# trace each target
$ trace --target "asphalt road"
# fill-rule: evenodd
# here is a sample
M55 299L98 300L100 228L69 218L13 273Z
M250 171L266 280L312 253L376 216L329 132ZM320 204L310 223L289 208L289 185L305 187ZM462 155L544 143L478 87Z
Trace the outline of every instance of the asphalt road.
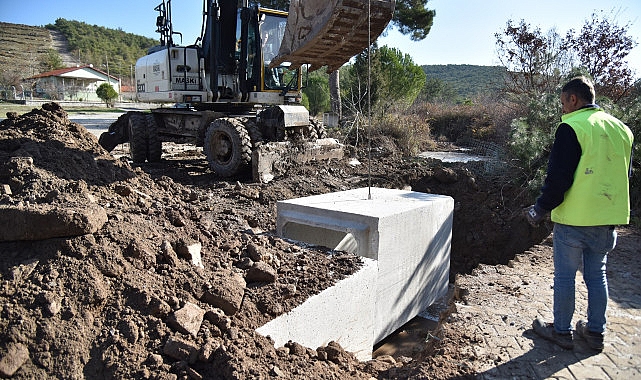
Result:
M69 119L72 121L82 125L90 132L98 137L100 136L100 134L108 130L109 126L123 113L88 113L86 114L73 114L69 115Z

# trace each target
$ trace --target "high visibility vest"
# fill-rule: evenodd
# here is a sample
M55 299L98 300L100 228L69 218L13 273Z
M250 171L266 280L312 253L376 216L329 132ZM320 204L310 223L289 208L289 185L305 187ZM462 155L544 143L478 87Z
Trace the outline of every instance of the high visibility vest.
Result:
M629 175L630 158L633 135L630 129L619 120L598 108L583 108L562 116L562 122L569 125L575 131L582 153L574 177L573 184L565 194L563 202L551 211L552 222L575 226L595 226L628 224L630 216Z

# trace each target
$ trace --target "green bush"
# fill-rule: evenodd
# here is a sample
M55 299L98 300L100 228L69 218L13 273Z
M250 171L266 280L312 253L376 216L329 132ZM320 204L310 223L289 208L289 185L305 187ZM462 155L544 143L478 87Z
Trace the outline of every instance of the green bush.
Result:
M118 97L118 93L115 90L109 83L103 83L97 88L96 92L97 96L108 105L106 106L113 105L114 100Z

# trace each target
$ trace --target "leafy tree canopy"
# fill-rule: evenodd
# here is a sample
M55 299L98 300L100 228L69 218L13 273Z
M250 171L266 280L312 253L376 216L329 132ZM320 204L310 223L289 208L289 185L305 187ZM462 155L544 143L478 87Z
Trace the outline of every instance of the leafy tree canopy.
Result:
M436 12L426 8L427 4L429 0L397 0L392 23L398 27L400 32L405 35L410 34L411 41L420 41L427 37L431 29Z
M354 64L348 67L346 77L341 83L341 87L345 89L344 96L347 103L356 110L362 111L367 109L368 100L372 102L372 112L383 114L394 106L398 110L407 109L414 101L425 84L426 78L425 74L420 66L416 65L408 54L404 54L397 49L385 46L378 48L369 49L370 58L367 51L357 55ZM368 65L371 61L371 68L370 74L368 74ZM368 87L371 92L368 99L367 92Z

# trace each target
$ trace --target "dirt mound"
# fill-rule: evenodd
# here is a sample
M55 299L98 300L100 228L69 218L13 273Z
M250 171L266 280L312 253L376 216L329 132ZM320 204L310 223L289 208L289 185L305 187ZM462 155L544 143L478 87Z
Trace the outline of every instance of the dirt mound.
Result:
M82 126L69 121L65 111L52 102L23 116L11 115L0 124L0 215L19 215L6 219L5 229L23 234L0 236L0 375L22 378L134 378L157 379L198 378L347 378L394 377L402 366L404 376L412 371L411 361L377 360L361 363L335 343L309 349L291 341L285 348L275 349L271 340L256 333L256 328L359 269L359 258L318 247L298 246L274 236L276 200L367 186L411 189L452 195L456 202L452 248L452 275L470 270L480 262L504 262L547 231L531 230L518 216L524 201L521 191L479 179L462 165L447 167L436 161L383 157L358 165L351 161L316 162L297 167L266 185L250 183L243 178L223 181L210 171L200 151L173 153L166 148L163 162L133 167L124 159L113 159Z

